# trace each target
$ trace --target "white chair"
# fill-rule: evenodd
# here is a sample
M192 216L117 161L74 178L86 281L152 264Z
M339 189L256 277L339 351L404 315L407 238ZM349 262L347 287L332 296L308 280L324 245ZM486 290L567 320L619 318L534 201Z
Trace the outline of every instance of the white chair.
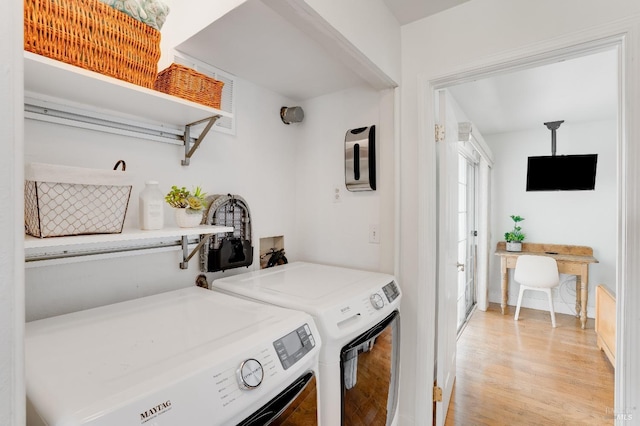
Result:
M517 260L514 275L514 280L520 283L520 288L514 320L518 321L523 294L525 290L533 290L545 292L548 296L552 326L556 328L556 323L551 290L559 285L559 275L556 261L553 257L530 255L520 255Z

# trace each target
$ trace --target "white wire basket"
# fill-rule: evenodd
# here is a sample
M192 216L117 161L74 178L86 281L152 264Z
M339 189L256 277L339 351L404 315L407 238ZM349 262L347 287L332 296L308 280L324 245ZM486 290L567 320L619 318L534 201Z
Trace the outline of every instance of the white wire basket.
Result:
M25 230L27 234L42 238L49 237L91 234L122 233L132 187L130 176L124 171L125 166L123 161L119 161L112 171L37 163L28 164L25 170ZM122 163L123 171L116 170Z

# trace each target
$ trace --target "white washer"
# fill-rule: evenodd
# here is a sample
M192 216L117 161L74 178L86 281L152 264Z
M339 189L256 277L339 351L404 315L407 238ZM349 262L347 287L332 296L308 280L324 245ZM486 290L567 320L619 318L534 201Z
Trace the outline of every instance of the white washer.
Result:
M321 339L312 318L306 313L243 300L197 287L193 287L28 323L25 336L26 383L28 402L28 425L152 426L264 424L267 413L280 413L306 385L317 370Z
M301 262L297 262L219 279L213 282L213 290L279 306L305 311L312 315L320 331L323 342L320 355L319 400L321 425L331 426L355 424L390 425L397 422L400 327L399 308L401 292L392 275ZM383 384L375 389L361 389L371 385L366 376L381 373ZM364 406L374 407L371 412L365 412ZM372 395L382 398L377 400L372 399Z

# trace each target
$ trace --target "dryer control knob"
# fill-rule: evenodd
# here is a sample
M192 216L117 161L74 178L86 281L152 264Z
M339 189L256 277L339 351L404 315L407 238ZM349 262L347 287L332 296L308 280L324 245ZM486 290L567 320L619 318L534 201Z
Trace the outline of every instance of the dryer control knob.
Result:
M262 382L264 374L263 368L260 362L255 359L251 358L242 362L237 372L237 377L240 388L247 390L256 389Z
M384 301L382 297L377 293L375 293L370 296L370 301L373 306L376 310L378 310L384 307Z

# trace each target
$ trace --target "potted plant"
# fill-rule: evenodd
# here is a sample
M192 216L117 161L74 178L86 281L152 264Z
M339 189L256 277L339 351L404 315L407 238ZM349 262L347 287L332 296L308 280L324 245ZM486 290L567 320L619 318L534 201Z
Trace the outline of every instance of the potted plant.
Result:
M194 227L201 224L203 211L206 206L205 194L199 186L195 187L192 192L183 187L179 188L174 185L165 197L165 201L172 207L176 209L175 212L176 222L179 227Z
M525 234L521 230L521 228L518 224L525 219L521 216L515 215L511 215L510 218L514 221L514 226L512 230L504 234L505 239L506 243L506 250L509 251L518 252L522 250L522 242L525 238Z

